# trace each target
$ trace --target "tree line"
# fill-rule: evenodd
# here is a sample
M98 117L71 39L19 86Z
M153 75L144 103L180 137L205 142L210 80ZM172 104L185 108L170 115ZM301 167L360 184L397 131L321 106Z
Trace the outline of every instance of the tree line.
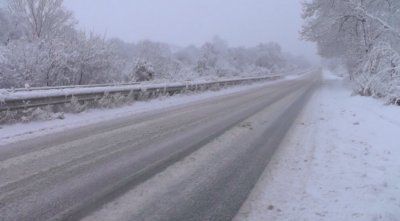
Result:
M198 78L203 78L265 75L279 70L308 65L305 59L282 52L281 46L274 42L260 44L252 48L238 47L230 47L222 38L216 37L200 47L193 46L178 47L164 43L145 40L136 43L126 42L119 39L107 39L103 36L93 33L86 33L76 28L77 22L72 13L64 7L63 0L6 0L0 9L0 88L73 85L151 80L192 80Z

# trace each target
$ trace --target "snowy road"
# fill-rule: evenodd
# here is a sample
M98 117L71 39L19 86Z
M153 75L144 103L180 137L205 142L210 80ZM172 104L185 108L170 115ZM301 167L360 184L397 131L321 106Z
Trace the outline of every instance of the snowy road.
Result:
M267 87L254 89L170 108L112 120L0 147L0 220L75 220L79 219L92 220L229 220L233 218L262 173L272 155L320 79L317 75L310 75L305 77L272 84Z

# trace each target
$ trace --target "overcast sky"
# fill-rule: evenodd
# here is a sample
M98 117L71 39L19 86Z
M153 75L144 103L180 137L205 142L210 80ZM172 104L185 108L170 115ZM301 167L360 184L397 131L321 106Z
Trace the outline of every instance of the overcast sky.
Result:
M300 41L298 33L302 25L300 0L111 0L65 0L66 7L73 11L79 22L79 27L88 31L93 31L100 34L106 34L107 38L117 37L130 42L146 39L165 42L180 46L186 46L191 44L200 45L216 35L226 40L233 46L253 46L261 42L275 41L281 44L284 50L299 55L304 55L314 60L317 58L314 45Z

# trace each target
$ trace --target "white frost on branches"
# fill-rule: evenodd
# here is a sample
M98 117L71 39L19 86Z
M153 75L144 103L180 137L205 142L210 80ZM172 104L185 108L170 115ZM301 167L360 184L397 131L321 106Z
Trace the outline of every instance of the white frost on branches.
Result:
M222 38L216 37L200 47L191 46L183 48L157 42L146 40L135 43L128 43L118 39L110 39L91 33L84 33L76 29L74 15L63 6L63 0L5 0L0 11L0 88L16 88L28 85L32 87L45 86L54 86L113 83L149 80L160 81L189 81L198 78L205 78L210 79L224 77L265 75L285 69L308 65L306 60L284 53L278 43L264 43L254 47L246 48L242 47L232 48Z
M387 97L390 102L394 102L400 98L400 57L399 53L394 50L386 43L381 43L375 46L372 51L368 54L364 61L355 74L355 88L357 92L363 95L379 97Z
M396 99L400 98L399 88L400 86L400 77L399 73L400 61L399 57L400 51L400 0L312 0L304 3L304 15L305 23L302 33L303 38L317 43L319 52L324 57L330 59L340 60L347 69L349 74L349 78L354 83L356 92L362 95L380 97L384 97L390 102L397 102Z

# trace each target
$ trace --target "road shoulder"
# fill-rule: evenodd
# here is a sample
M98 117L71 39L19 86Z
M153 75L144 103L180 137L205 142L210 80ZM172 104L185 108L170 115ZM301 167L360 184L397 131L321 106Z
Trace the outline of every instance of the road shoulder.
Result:
M290 131L262 176L259 182L238 214L235 220L382 220L399 220L400 214L400 190L398 186L400 182L400 172L398 131L400 131L400 111L398 107L385 106L379 101L369 98L350 96L351 92L343 86L341 80L330 76L325 76L323 85L315 94Z

